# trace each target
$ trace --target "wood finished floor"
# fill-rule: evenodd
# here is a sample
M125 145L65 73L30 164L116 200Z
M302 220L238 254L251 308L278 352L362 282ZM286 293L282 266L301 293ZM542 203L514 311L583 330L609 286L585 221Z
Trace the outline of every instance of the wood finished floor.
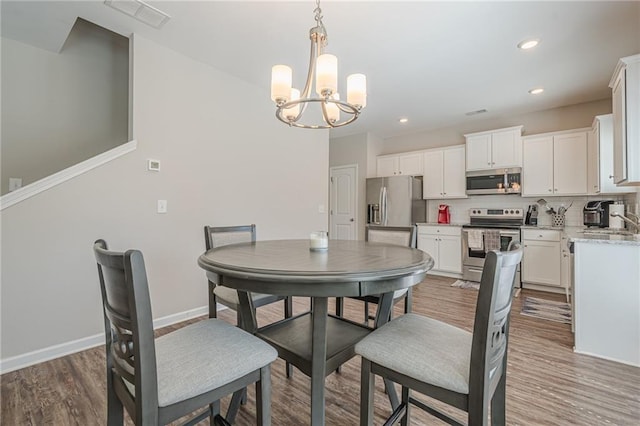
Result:
M573 337L567 325L520 315L523 298L528 294L560 301L563 297L523 290L519 298L515 299L512 315L507 386L507 424L513 425L640 425L640 369L571 352ZM106 423L106 383L104 369L104 347L99 347L2 375L0 391L1 402L0 425L100 425ZM414 311L471 330L477 291L450 287L453 279L430 276L414 290ZM272 425L304 425L309 423L309 379L297 370L291 380L284 377L284 362L278 359L272 367ZM326 381L326 425L357 425L358 421L360 359L356 357L344 365L341 374L331 374ZM254 389L250 388L248 404L242 407L236 420L237 425L255 425ZM383 417L391 412L383 391L382 382L378 379L376 394L376 424L381 424ZM261 325L282 317L282 304L259 308L258 319ZM413 408L412 425L439 425L443 423ZM362 315L362 304L348 299L344 310L349 318L360 319ZM295 313L305 311L309 305L307 299L295 299ZM235 313L223 310L218 317L235 324ZM161 335L187 323L159 330ZM463 420L464 416L458 412L447 410ZM227 397L222 403L224 409L228 403Z

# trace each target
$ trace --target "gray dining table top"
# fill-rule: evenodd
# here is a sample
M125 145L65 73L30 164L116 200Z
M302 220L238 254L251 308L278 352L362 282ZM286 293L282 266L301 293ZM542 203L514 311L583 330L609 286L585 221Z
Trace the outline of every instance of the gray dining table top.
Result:
M368 281L383 280L427 272L433 265L433 258L423 251L400 246L356 240L329 240L329 249L322 251L309 250L309 240L270 240L229 245L213 249L200 256L198 263L203 269L226 276L244 279L255 279L263 281L329 282Z

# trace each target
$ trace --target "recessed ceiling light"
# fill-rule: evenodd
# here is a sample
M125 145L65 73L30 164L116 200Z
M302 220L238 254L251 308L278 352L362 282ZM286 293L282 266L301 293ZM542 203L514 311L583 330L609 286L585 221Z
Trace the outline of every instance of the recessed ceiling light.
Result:
M535 39L532 39L528 40L523 40L516 46L520 49L525 50L533 48L539 44L539 40Z
M533 88L535 89L531 89L527 92L533 95L536 95L541 93L545 90L542 88Z
M400 122L398 123L404 124L408 122L409 121L408 118L404 117L402 119L401 117L398 121Z

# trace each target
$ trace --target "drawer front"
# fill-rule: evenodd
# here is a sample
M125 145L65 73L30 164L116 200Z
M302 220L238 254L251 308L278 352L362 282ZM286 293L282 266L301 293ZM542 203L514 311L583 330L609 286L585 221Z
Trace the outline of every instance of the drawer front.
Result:
M522 239L525 240L555 241L560 241L560 231L550 230L543 230L524 229L522 232Z
M418 226L418 234L436 235L461 236L461 227L457 226Z

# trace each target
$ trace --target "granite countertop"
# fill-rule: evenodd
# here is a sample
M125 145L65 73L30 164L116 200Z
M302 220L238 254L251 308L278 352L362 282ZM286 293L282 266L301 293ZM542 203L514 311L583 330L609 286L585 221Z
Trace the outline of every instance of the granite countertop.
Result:
M609 234L604 233L600 234L589 233L587 234L576 233L569 237L571 242L606 244L611 244L635 246L640 247L640 234L631 235Z
M445 224L434 222L425 222L421 223L416 223L416 225L421 226L449 226L460 227L464 225L466 225L469 223L456 222Z
M630 235L626 233L620 233L614 230L602 229L590 229L583 226L567 226L562 228L549 226L541 226L523 225L521 229L555 230L561 232L572 242L582 242L602 244L618 244L636 246L640 246L640 235Z

